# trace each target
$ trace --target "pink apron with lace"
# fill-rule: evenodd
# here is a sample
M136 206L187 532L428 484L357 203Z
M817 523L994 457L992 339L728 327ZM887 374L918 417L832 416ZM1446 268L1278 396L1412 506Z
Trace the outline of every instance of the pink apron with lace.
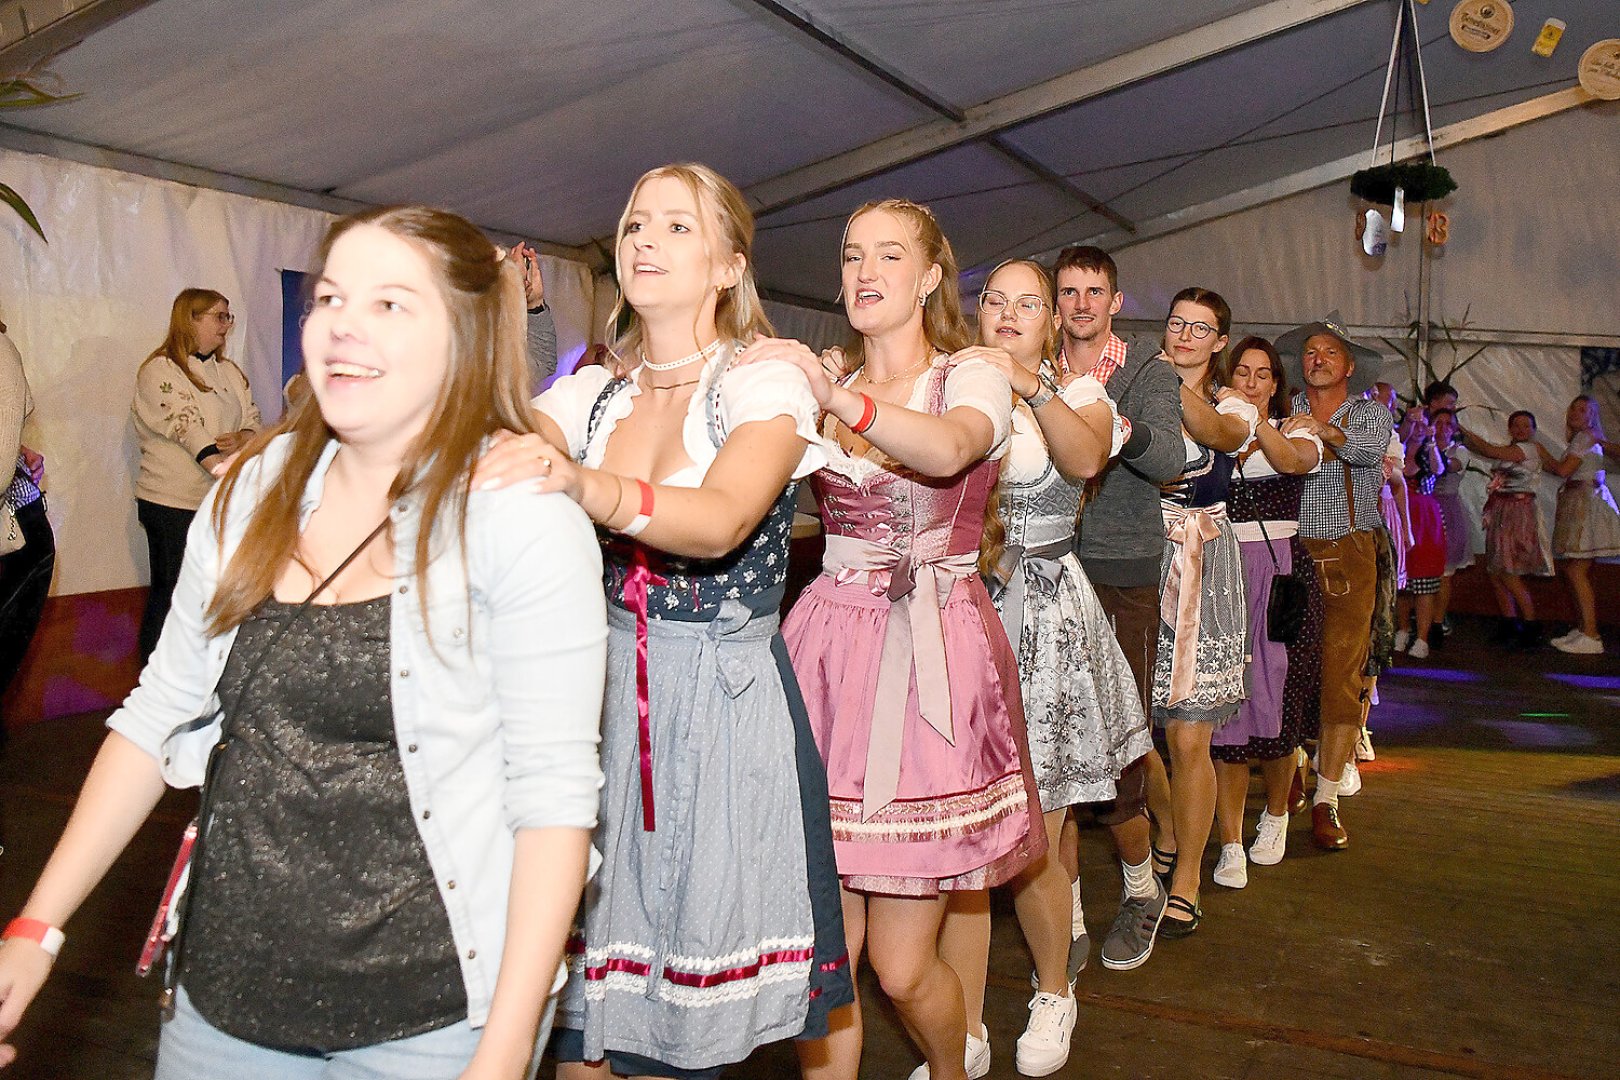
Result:
M813 476L828 542L822 573L802 596L782 628L819 749L827 767L836 860L847 888L897 895L928 896L943 890L981 888L1008 880L1045 848L1029 758L1014 654L975 566L987 505L1000 466L984 461L949 481L881 469L859 483L829 467ZM931 372L930 412L943 412L944 366Z

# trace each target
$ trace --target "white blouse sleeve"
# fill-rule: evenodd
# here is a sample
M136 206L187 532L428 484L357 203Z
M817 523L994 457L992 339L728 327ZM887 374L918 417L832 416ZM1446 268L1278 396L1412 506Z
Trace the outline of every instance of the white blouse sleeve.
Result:
M986 456L988 460L998 460L1005 454L1011 427L1012 394L1009 382L1003 373L981 360L968 360L954 366L947 374L945 385L945 406L947 410L961 406L971 407L981 412L990 420L993 430L992 448Z
M803 478L826 465L827 459L818 427L820 412L805 375L799 368L785 361L764 361L730 367L724 374L720 386L720 406L726 429L732 431L746 424L787 416L793 420L795 433L807 442L805 451L793 473L795 479Z
M1129 421L1120 415L1114 402L1098 379L1089 373L1071 377L1060 389L1059 395L1070 408L1077 411L1100 401L1106 404L1110 414L1111 443L1109 458L1115 457L1129 437L1131 429Z
M1218 402L1215 406L1217 414L1235 416L1243 420L1248 426L1250 439L1253 439L1260 420L1259 409L1252 403L1237 397L1228 397Z
M582 454L591 411L604 388L613 377L603 366L595 365L553 381L552 387L533 399L532 404L561 428L568 445L566 449L571 457L577 460Z
M1317 463L1307 473L1313 474L1319 471L1326 456L1324 445L1318 436L1311 432L1303 430L1297 430L1286 435L1290 439L1305 442L1315 447L1317 454Z

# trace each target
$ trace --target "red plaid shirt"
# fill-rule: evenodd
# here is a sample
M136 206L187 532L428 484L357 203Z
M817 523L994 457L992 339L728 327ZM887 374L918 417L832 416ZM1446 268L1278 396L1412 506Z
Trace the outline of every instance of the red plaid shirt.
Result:
M1101 355L1090 371L1105 387L1112 375L1117 372L1126 360L1128 351L1125 342L1116 335L1110 333ZM1065 372L1071 371L1065 356L1060 353L1060 365Z
M1101 355L1089 373L1105 386L1112 375L1118 371L1126 359L1128 350L1126 344L1116 335L1111 333ZM1132 429L1130 421L1122 416L1117 416L1116 423L1121 433L1121 442L1129 440ZM1065 355L1060 352L1059 365L1062 371L1066 374L1071 372Z

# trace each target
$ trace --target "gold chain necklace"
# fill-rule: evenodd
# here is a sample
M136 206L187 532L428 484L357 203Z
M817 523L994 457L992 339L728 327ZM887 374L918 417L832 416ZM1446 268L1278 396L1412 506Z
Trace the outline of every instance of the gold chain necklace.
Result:
M930 363L932 357L925 357L919 362L896 374L880 379L874 379L866 373L866 369L863 364L860 374L869 384L875 386L888 384L916 372Z

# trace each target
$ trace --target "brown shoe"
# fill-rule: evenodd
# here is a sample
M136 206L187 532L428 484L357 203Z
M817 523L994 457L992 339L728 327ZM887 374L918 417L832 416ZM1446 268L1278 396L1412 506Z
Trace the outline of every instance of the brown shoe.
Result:
M1312 833L1314 843L1320 848L1331 851L1345 850L1348 846L1348 835L1339 820L1337 807L1328 803L1317 803L1312 808Z
M1291 815L1303 813L1307 809L1308 803L1304 783L1304 769L1296 768L1293 774L1288 795L1287 809Z

